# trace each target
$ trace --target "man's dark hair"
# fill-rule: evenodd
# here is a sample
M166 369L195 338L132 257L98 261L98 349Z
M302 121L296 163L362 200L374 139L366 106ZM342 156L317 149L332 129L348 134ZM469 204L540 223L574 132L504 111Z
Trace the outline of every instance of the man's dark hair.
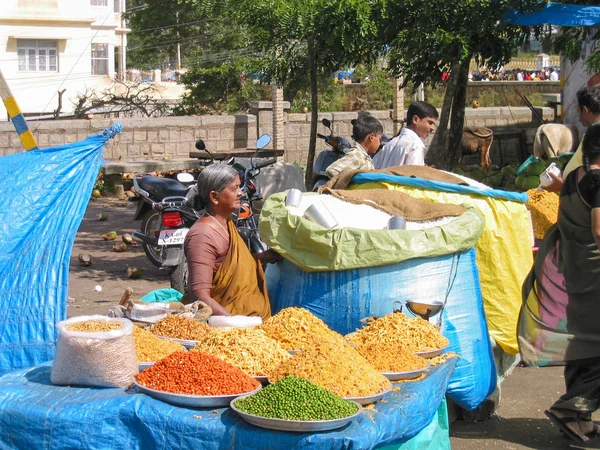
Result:
M589 111L593 114L600 114L600 88L596 87L582 87L576 94L577 99L580 110L584 108L582 107L587 107Z
M595 123L588 128L584 136L582 143L582 153L583 165L590 178L590 184L593 190L597 189L600 185L600 171L596 170L590 171L590 164L600 157L600 123Z
M431 117L437 119L439 116L438 112L434 106L426 102L420 101L416 101L411 103L408 109L406 122L409 126L413 121L413 117L416 116L420 119L427 117Z
M372 133L377 134L383 134L383 127L379 121L379 120L369 114L361 114L358 118L352 121L353 127L352 137L356 142L360 142L364 141L366 137Z

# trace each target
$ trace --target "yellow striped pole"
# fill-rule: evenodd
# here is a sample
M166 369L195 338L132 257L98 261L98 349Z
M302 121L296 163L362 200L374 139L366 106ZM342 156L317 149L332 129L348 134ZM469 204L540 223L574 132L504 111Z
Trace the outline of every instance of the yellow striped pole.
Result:
M0 95L6 108L8 115L12 122L26 151L37 150L38 146L34 136L30 129L15 99L12 94L0 68Z

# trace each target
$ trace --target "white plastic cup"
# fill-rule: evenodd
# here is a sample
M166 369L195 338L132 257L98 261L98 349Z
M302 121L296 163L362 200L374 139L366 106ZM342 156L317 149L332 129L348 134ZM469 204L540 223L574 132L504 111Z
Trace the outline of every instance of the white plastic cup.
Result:
M401 229L403 229L402 230L406 228L406 222L404 218L400 216L392 216L388 221L388 230Z
M301 202L302 196L302 192L299 190L294 188L289 191L286 198L286 207L299 207Z
M316 202L309 206L306 210L304 214L306 218L320 225L325 228L331 229L339 225L338 223L331 213L327 208L322 202Z

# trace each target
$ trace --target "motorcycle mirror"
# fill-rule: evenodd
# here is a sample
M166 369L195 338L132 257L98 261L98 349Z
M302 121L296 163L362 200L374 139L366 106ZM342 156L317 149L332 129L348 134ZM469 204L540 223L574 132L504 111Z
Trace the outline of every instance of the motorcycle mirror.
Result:
M257 141L256 146L258 150L262 149L268 145L271 141L271 136L267 134L263 134L265 135L260 136Z
M330 129L331 129L331 123L328 119L324 118L323 118L321 122L324 126Z
M189 183L194 181L194 176L190 173L178 173L177 176L177 180L182 183Z
M195 144L195 148L202 151L206 150L206 146L203 140L202 139L198 139Z

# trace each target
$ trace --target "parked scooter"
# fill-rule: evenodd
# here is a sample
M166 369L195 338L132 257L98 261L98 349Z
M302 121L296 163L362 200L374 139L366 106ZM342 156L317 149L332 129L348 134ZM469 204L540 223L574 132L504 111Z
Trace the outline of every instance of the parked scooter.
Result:
M329 137L318 133L317 137L324 140L325 142L331 149L322 151L318 156L313 165L313 184L312 191L317 191L319 187L327 183L329 178L326 172L327 167L339 159L345 156L351 146L349 141L342 137L334 136L331 127L331 122L325 118L321 121L324 126L330 130Z
M180 182L151 176L144 174L134 176L134 185L147 207L139 204L136 218L141 217L140 210L150 208L144 215L141 232L133 232L134 238L141 241L147 256L153 263L162 269L170 270L172 287L185 294L187 287L187 264L183 250L183 242L191 226L203 215L204 211L195 209L195 189L191 186L186 187L182 182L190 183L195 181L190 174L179 174ZM251 203L262 198L255 178L263 167L274 164L276 160L257 161L255 157L250 159L250 167L245 167L233 158L221 163L230 164L239 173L243 192L241 209L232 216L241 235L253 254L266 250L266 245L260 240L257 221ZM207 150L203 140L198 140L195 147L207 155L198 156L196 152L189 154L199 158L202 165L214 164L216 158ZM257 142L258 151L267 146L271 140L270 136L262 135Z

